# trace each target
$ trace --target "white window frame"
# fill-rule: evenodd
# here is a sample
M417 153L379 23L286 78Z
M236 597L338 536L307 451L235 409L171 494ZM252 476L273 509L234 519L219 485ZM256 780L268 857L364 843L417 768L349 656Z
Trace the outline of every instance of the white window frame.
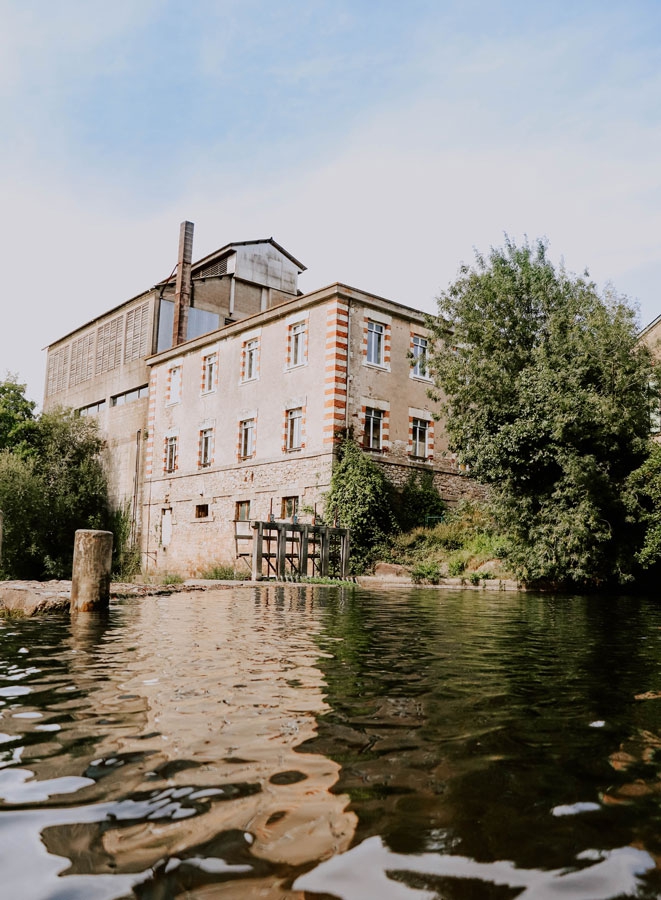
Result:
M245 382L257 380L258 376L259 346L259 338L254 338L245 342L244 347L244 356L243 381Z
M425 336L414 334L412 337L412 354L414 362L411 372L412 377L418 378L431 381L428 370L428 359L429 341Z
M203 382L202 393L205 394L215 391L215 380L218 357L217 352L213 352L203 356Z
M178 450L178 437L175 435L171 435L166 438L165 469L166 473L170 474L176 471Z
M302 449L302 433L303 411L301 407L297 407L287 410L287 414L286 449L289 451Z
M368 364L383 367L384 362L385 339L387 326L383 323L368 318L367 325L367 338L366 361Z
M289 367L292 368L304 365L306 361L305 347L306 321L299 321L290 325L290 356Z
M364 440L363 445L365 449L376 451L381 451L383 448L383 425L385 417L385 410L374 407L366 407L365 416L365 423Z
M430 421L416 416L412 418L411 447L411 456L418 458L426 458L428 454L429 439ZM420 431L424 436L423 441L420 440ZM423 452L419 452L422 447Z
M241 420L240 427L241 431L240 444L240 455L241 459L249 459L254 455L255 449L255 419L253 417Z
M208 467L212 464L213 452L213 428L205 428L200 430L200 468L204 468Z

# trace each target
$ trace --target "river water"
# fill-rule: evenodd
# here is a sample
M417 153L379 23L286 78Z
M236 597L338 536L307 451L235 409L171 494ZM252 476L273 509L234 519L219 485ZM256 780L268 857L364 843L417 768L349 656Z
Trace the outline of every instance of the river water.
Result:
M414 589L373 592L355 589L264 586L120 601L106 618L0 620L0 896L9 900L111 900L115 898L340 898L344 900L487 900L565 898L587 900L661 895L661 606L652 600Z

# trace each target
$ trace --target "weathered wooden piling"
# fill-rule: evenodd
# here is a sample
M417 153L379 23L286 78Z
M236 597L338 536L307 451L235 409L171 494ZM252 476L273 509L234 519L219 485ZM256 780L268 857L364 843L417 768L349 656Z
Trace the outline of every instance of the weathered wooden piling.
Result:
M112 532L87 529L76 530L75 536L70 608L72 614L79 612L102 611L109 608L113 537Z

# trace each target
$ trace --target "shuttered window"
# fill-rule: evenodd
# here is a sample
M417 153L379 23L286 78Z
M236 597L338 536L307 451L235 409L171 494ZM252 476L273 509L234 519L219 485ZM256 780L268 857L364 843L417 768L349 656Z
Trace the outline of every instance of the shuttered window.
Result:
M145 357L148 353L149 304L145 303L128 311L126 318L124 353L124 362Z
M72 387L88 380L94 375L94 363L95 335L93 331L73 341L71 345L71 358L69 374L69 386Z
M122 357L122 336L124 317L119 316L99 326L97 330L96 369L96 374L110 371L120 366Z

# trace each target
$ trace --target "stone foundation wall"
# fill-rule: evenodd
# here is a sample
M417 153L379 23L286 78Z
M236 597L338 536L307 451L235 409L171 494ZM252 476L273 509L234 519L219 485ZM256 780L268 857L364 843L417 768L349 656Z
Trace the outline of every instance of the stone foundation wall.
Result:
M154 479L145 491L146 504L143 514L143 565L147 572L157 571L175 573L191 577L198 576L219 563L249 570L247 564L236 560L235 521L238 503L250 501L250 520L266 520L272 512L276 519L281 518L283 498L297 497L300 521L310 521L315 504L320 515L323 508L323 498L329 487L331 472L331 453L321 453L305 457L300 455L249 465L244 464L194 475ZM243 533L250 534L250 523L246 521L239 526ZM245 550L250 550L250 541L240 543Z
M450 461L445 468L394 461L380 457L375 457L375 461L383 468L388 480L398 488L403 487L412 472L432 472L434 484L443 500L450 506L454 505L463 500L481 501L487 498L487 488L469 477L466 473L458 469Z

